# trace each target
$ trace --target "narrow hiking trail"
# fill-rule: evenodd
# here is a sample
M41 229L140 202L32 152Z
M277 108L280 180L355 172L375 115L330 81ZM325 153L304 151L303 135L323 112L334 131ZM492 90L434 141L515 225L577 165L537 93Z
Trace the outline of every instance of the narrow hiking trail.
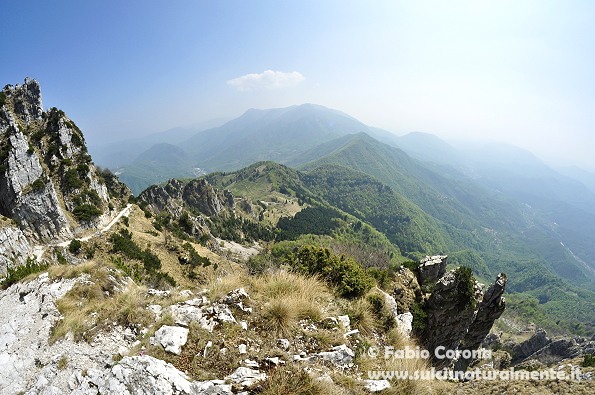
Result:
M104 233L108 231L124 216L128 216L132 210L132 204L127 204L127 206L123 209L105 226L99 230L92 234L84 237L78 238L74 238L60 243L47 245L37 245L33 247L33 253L36 257L36 261L39 262L43 256L48 247L67 247L72 241L76 239L85 242Z

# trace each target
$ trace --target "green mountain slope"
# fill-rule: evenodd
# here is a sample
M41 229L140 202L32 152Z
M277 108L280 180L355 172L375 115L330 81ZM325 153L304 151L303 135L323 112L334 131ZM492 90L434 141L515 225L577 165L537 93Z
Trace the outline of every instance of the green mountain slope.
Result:
M154 146L140 155L136 160L122 168L118 172L119 178L128 185L136 195L151 185L162 183L172 178L177 178L195 177L197 174L196 170L192 168L192 162L181 148L167 143L161 143Z
M308 234L314 234L318 243L322 234L340 242L350 241L360 247L368 244L388 255L387 243L395 246L393 254L398 251L409 258L431 253L448 253L451 264L471 266L481 279L488 281L499 272L507 272L509 279L508 289L511 294L510 314L533 321L555 333L570 331L589 333L595 326L595 293L578 287L560 277L540 254L559 254L560 250L533 227L523 234L479 227L468 232L454 227L428 215L390 187L361 172L339 165L322 165L307 171L298 171L270 162L263 162L235 172L210 174L206 177L210 183L261 203L276 202L297 198L308 207L321 207L321 209L308 211L304 209L297 214L286 213L278 222L279 240L304 237ZM539 240L539 247L532 246L530 240ZM283 205L277 205L271 210L281 210Z
M349 133L354 133L367 130L367 126L343 113L313 104L267 110L250 110L240 117L231 121L220 127L202 132L179 144L189 155L196 162L196 166L210 171L238 169L259 161L268 160L284 163L321 143Z
M268 162L229 173L217 173L207 177L212 184L250 198L257 219L280 227L276 230L286 239L310 237L352 240L361 246L373 239L373 245L390 245L400 256L415 257L425 254L447 253L451 263L471 266L483 280L491 280L500 270L510 275L508 290L521 296L512 299L519 302L529 299L544 318L559 315L564 318L563 327L568 329L572 322L592 323L594 306L586 295L593 295L594 282L587 263L580 260L589 250L589 235L583 234L591 222L587 210L584 223L572 233L567 231L575 224L582 224L580 211L560 210L564 205L550 207L554 215L548 215L547 206L534 207L513 191L488 183L477 169L455 164L445 166L413 158L394 146L384 144L365 133L369 133L390 143L392 136L366 126L344 114L317 106L308 105L272 110L251 110L239 118L211 131L198 134L181 145L194 165L209 170L232 170L262 159L276 160L299 169L299 171ZM429 160L440 155L436 150L447 149L442 162L454 162L459 152L423 135L410 137L410 144L420 137L427 142ZM556 183L542 189L534 188L537 196L550 194ZM554 196L573 202L567 191L560 191ZM512 165L514 169L532 171L532 166ZM471 157L461 157L460 163L474 163ZM579 313L566 310L569 305L575 305ZM560 213L573 213L559 219ZM559 184L561 188L570 188L569 184ZM495 178L501 185L507 180Z
M398 245L387 235L371 225L359 210L344 210L328 202L322 194L318 193L317 188L324 188L323 184L308 180L308 175L282 165L272 162L259 162L241 170L225 173L212 173L205 177L210 184L219 188L228 189L238 196L242 196L250 200L256 208L252 209L253 212L260 211L259 220L279 227L279 240L294 239L310 234L329 236L346 246L356 245L358 250L366 250L373 256L387 256L396 262L403 261L402 253ZM371 184L379 184L381 188L391 190L364 175L360 175L363 180ZM367 201L361 200L359 207L363 209ZM329 239L322 239L319 243L328 243ZM403 223L402 228L407 229L408 225ZM299 206L296 210L295 201ZM349 173L355 173L346 169Z
M320 166L339 165L360 171L374 177L392 188L420 207L438 221L438 226L451 242L447 245L451 251L472 249L485 254L494 254L493 238L510 238L516 240L506 247L520 257L529 256L562 277L585 284L593 284L586 269L568 252L545 226L542 219L531 214L531 210L498 193L478 185L454 169L435 166L430 168L411 158L401 150L381 143L364 134L356 134L334 140L316 148L305 155L303 160L320 157L301 166L314 173ZM497 269L499 259L496 253L487 266Z

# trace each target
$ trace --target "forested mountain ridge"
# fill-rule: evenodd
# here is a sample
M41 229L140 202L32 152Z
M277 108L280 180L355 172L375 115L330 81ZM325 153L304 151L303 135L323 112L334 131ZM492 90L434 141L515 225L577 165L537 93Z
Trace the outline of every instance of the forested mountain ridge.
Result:
M561 279L553 270L543 254L552 253L529 244L531 238L522 234L479 227L466 233L428 215L391 188L366 174L339 165L325 165L306 171L298 171L266 161L235 172L217 173L205 176L215 186L229 189L235 193L259 201L274 194L279 201L291 196L314 205L327 205L349 214L383 234L399 248L399 252L411 260L424 254L443 252L448 254L452 263L469 266L482 278L487 279L501 271L509 273L509 290L516 294L512 295L511 312L515 310L517 301L524 314L530 313L523 307L531 303L532 318L555 325L554 317L567 317L558 322L567 329L581 321L585 328L592 328L595 292L577 287L570 281ZM545 249L550 241L542 241ZM538 233L532 238L544 237Z

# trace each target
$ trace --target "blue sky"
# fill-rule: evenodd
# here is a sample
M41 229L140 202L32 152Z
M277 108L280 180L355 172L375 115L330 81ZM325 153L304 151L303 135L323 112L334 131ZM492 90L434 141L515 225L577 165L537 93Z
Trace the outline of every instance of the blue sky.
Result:
M281 107L310 102L341 110L366 123L401 134L413 131L426 131L447 139L485 139L509 142L530 149L543 157L575 162L594 168L595 130L595 3L590 1L279 1L25 1L8 0L0 2L2 21L0 75L4 84L21 82L28 75L41 82L45 106L60 106L85 132L88 140L94 144L194 124L208 119L237 116L249 108Z

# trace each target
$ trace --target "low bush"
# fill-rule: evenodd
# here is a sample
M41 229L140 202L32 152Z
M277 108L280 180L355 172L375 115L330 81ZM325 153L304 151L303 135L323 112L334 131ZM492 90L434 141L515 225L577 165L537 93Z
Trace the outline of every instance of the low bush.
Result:
M32 190L32 191L37 192L42 190L45 188L46 182L43 178L44 177L41 177L39 178L31 184Z
M49 265L42 263L37 263L33 258L29 258L26 264L20 266L9 268L8 269L6 278L0 283L0 288L5 289L31 274L36 273L43 271L47 269Z
M294 253L290 254L287 258L288 263L296 270L306 274L319 276L331 285L336 287L339 294L345 297L358 297L364 295L375 283L374 279L368 274L364 268L352 259L341 256L334 255L329 249L313 246L303 246Z
M142 261L145 269L148 271L155 271L161 269L161 262L158 256L153 253L149 248L142 250L132 239L132 235L127 229L123 229L118 233L111 234L110 240L112 243L112 252L121 252L128 258Z
M68 248L69 252L75 255L78 255L81 250L82 246L82 244L79 240L75 239L73 239L70 243Z
M464 308L470 306L475 307L476 302L474 297L475 289L474 290L475 280L471 268L463 266L460 267L455 270L455 275L458 281L457 290L458 296L459 298L458 303L461 308Z
M76 217L78 221L87 222L99 216L102 212L97 207L91 204L83 204L78 206L73 209L73 213L75 217Z
M83 182L75 169L68 169L64 174L64 183L67 188L72 189L76 189L82 187L84 183Z

